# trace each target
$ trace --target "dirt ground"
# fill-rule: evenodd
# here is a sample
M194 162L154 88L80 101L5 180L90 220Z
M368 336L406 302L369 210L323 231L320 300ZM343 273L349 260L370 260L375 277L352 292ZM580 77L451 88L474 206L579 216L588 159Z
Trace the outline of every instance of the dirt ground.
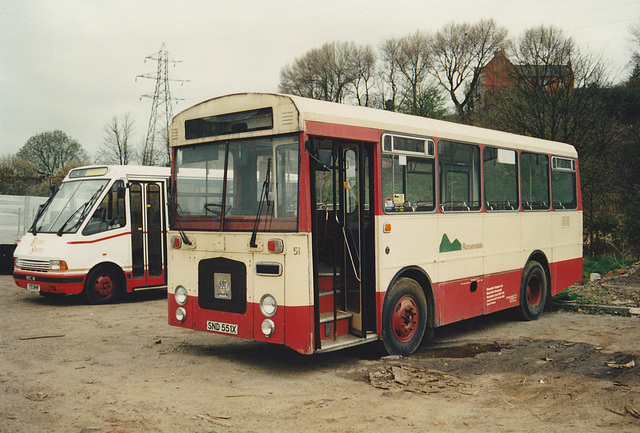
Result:
M0 432L175 432L529 432L638 432L640 426L640 318L560 312L547 312L535 322L516 321L508 311L437 329L434 343L422 345L415 354L407 358L385 357L377 344L327 354L304 356L281 347L170 327L166 322L165 292L141 292L128 303L103 306L84 306L78 298L46 299L15 287L10 276L0 276Z

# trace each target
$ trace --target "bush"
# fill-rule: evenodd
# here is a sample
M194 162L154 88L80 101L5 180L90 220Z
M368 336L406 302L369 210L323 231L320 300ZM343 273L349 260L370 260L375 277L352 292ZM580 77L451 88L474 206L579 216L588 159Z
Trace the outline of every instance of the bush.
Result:
M621 269L637 261L633 259L626 259L613 256L596 256L592 257L585 257L583 260L583 277L587 282L591 273L597 273L604 277L609 271Z

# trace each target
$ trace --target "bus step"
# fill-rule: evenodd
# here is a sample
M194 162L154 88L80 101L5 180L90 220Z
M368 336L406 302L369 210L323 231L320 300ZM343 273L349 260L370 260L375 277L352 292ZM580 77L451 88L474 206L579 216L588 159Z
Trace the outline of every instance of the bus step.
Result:
M324 353L355 346L379 340L378 335L373 333L367 333L366 337L362 338L349 334L340 336L335 339L323 340L321 343L321 348L315 351L318 353Z
M352 314L346 311L338 310L337 315L337 320L334 320L333 311L329 312L321 313L320 318L320 327L321 339L326 339L333 338L334 335L338 336L349 334L349 329L350 321Z

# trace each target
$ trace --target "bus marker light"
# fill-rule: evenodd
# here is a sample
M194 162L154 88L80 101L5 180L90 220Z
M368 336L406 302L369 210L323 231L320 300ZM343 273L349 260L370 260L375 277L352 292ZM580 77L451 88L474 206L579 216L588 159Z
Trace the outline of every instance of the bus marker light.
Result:
M262 331L265 336L265 337L269 337L273 334L275 330L275 326L274 322L270 319L266 319L262 322L261 329Z
M175 316L179 323L183 323L186 319L186 314L187 316L186 310L182 307L178 307L175 312Z
M273 317L277 310L277 303L274 297L270 294L266 294L261 297L259 305L260 310L265 317Z
M179 306L183 306L187 303L188 297L186 289L182 286L180 285L176 287L174 294L174 298L176 302Z
M284 250L284 245L282 240L280 239L269 239L268 242L268 251L272 253L282 253Z
M180 237L176 235L175 235L171 237L171 246L173 249L177 249L181 248L182 244L182 241Z
M391 223L387 222L386 221L383 225L383 232L385 233L389 233L391 230Z

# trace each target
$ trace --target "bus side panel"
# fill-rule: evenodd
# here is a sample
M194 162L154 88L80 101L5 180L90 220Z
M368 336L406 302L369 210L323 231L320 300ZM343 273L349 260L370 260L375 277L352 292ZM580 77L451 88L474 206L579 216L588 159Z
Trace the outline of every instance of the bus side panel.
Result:
M491 313L518 306L519 300L521 280L522 278L522 269L495 274L485 275L485 314Z
M444 325L477 316L482 314L484 301L484 281L482 277L473 277L471 278L435 284L435 297L437 325Z
M550 265L550 270L552 277L551 295L553 296L569 287L582 279L582 269L583 271L582 257L573 259L552 263Z
M553 214L553 231L554 243L552 263L550 264L552 281L551 282L551 294L554 295L582 279L582 212L575 212L555 211Z
M484 247L483 230L484 222L480 213L472 212L437 216L438 280L435 289L436 318L439 325L443 325L483 314L484 310Z
M485 285L485 315L518 305L523 264L520 232L522 213L515 211L507 211L505 212L488 212L482 214L484 221L484 234L483 238Z

